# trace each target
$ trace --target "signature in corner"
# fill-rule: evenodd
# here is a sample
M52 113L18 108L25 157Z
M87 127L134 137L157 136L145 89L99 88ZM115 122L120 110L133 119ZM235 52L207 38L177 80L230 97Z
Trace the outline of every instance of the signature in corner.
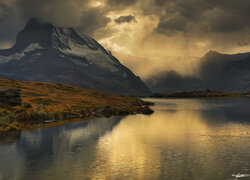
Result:
M232 176L236 178L236 179L246 177L250 177L250 174L243 174L237 173L239 174L232 174Z

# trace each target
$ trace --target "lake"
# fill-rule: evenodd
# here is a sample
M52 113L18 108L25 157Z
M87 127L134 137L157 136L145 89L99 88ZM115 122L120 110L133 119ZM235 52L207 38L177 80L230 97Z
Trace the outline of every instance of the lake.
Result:
M133 179L150 180L159 179L182 180L225 180L234 179L230 174L237 173L250 173L250 99L226 98L224 99L145 99L156 104L152 109L156 112L151 115L131 115L123 117L99 118L55 127L24 132L12 132L8 134L0 133L0 179L53 179L105 179L109 180L116 179Z

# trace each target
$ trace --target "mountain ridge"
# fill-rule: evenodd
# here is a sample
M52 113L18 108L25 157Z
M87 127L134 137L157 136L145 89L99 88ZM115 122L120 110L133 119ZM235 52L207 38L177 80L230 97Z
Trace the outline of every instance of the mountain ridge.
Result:
M203 91L207 89L218 91L238 92L240 93L249 91L250 87L250 52L233 54L224 54L214 51L210 51L201 57L200 68L198 74L194 75L186 76L182 76L175 71L168 71L158 77L154 77L146 81L147 86L155 93L171 93L187 91Z
M81 36L72 28L66 28L56 27L51 24L43 24L32 18L26 25L25 28L18 33L15 44L12 48L4 50L0 50L0 76L20 80L52 82L64 83L72 85L80 86L108 93L112 93L124 95L134 95L141 96L150 94L150 90L146 86L139 77L135 76L133 72L120 63L118 59L114 57L111 53L104 48L94 39L86 35Z

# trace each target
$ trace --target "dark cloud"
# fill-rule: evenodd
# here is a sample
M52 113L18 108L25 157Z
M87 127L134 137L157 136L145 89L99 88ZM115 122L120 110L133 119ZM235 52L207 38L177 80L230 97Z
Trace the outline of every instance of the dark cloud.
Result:
M88 4L90 0L41 0L13 0L14 2L13 4L20 15L23 19L27 20L31 18L36 18L40 20L40 21L52 23L59 26L70 26L74 27L77 26L82 15L82 12L87 10L88 8Z
M6 43L13 42L17 33L30 18L36 18L43 22L50 23L59 26L69 26L77 28L78 32L84 32L103 42L107 40L109 46L115 47L118 51L122 49L127 49L133 53L138 54L138 48L144 56L144 51L149 54L147 57L151 56L147 48L151 50L153 46L159 53L155 54L152 49L152 59L169 59L162 56L169 53L172 56L183 56L189 52L193 57L195 52L199 57L211 48L220 51L226 50L230 53L236 51L240 48L247 51L250 40L250 1L246 0L95 0L0 0L0 45ZM126 28L116 26L116 23L125 23L134 22L138 20L137 24L127 24ZM129 14L124 17L124 13ZM127 38L128 34L131 38ZM166 64L166 66L172 63ZM119 18L113 19L115 17Z
M240 31L244 29L244 28L248 28L250 27L250 23L247 21L245 21L241 14L233 14L233 13L222 10L216 9L218 10L211 11L211 12L207 18L209 28L210 27L210 32L220 32L224 33Z
M159 23L157 28L157 32L161 33L166 34L169 36L176 34L178 32L186 32L187 30L187 24L188 22L184 20L186 19L180 16L178 16L173 18L172 18L168 20L163 20L159 22L161 23Z
M102 28L104 28L110 20L110 18L106 17L104 12L101 9L97 8L93 8L83 13L82 17L80 21L80 24L77 29L81 31L87 33L85 34L93 35L96 30Z
M115 22L119 24L124 23L136 22L136 20L135 16L129 15L125 16L120 16L119 18L115 19Z
M6 3L5 3L2 1L0 1L0 46L2 46L7 49L6 45L10 45L14 43L16 35L18 32L22 27L24 22L20 19L18 18L18 14L16 13L14 8Z
M74 27L88 34L93 35L95 31L105 27L110 20L106 15L107 11L105 7L99 8L98 7L94 8L90 6L91 0L42 0L44 1L38 0L0 0L0 46L5 43L13 42L17 33L25 24L30 18L35 18L42 22L47 23L51 23L57 26L70 27ZM3 3L5 2L12 2L10 3Z
M94 7L90 5L94 2L90 0L36 0L10 0L9 6L4 3L4 0L0 0L0 22L1 20L0 29L0 40L4 41L3 38L10 39L13 33L17 33L16 29L21 27L18 25L17 27L17 19L24 24L26 22L31 18L35 18L42 22L47 23L51 23L57 26L70 27L74 27L90 35L93 35L97 31L104 28L110 20L106 15L111 11L115 11L121 8L124 8L128 6L133 5L138 1L136 0L106 0L106 5L99 7ZM134 20L132 16L122 17L116 22L128 21L127 22Z
M155 0L154 3L160 13L163 9L166 13L163 15L159 15L160 21L156 31L168 35L172 35L181 32L186 33L191 32L195 30L201 33L215 32L218 33L227 33L231 32L240 31L250 27L250 10L249 12L250 5L250 1L240 0L227 0L229 1L221 0L220 1L214 0L188 0L190 1L182 0Z
M199 35L216 32L217 33L222 33L239 32L244 29L250 28L250 10L250 1L242 0L182 0L117 0L105 0L105 6L97 8L90 7L89 4L94 2L90 0L35 0L12 0L11 7L10 8L0 0L0 18L1 22L8 21L10 14L17 14L27 21L30 18L35 17L42 21L52 23L56 25L77 27L91 34L96 30L105 27L110 20L110 19L105 16L111 11L119 10L122 8L133 7L139 10L144 14L157 15L160 21L155 31L156 32L169 36L173 36L177 33L184 33L195 32ZM121 16L114 21L118 23L130 22L135 20L134 16L128 15L130 16ZM16 12L11 12L11 9Z
M7 11L8 9L7 5L3 2L0 1L0 12L1 12L0 16L0 20L2 20L5 15L6 17L6 13L8 16L9 12Z
M134 4L138 1L136 0L107 0L107 3L111 5L118 6L129 6Z

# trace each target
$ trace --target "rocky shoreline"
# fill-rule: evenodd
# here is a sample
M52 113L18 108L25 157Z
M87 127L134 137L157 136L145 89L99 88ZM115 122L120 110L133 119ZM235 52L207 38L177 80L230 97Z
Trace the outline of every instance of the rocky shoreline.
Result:
M122 116L140 114L151 115L154 111L149 107L153 105L153 103L152 103L142 101L138 106L133 109L122 109L118 110L116 109L112 109L109 107L101 107L94 109L86 111L70 112L52 112L40 111L24 114L20 115L22 116L17 116L14 122L18 122L13 126L11 126L12 128L24 130L32 129L36 128L52 126L56 126L58 125L72 122L77 121L87 120L95 118L101 117Z
M238 93L227 92L223 92L215 91L208 90L206 91L191 91L187 92L169 93L157 93L150 96L152 98L220 98L237 97L242 97L245 95Z
M122 109L118 110L116 109L112 109L109 107L101 107L94 109L86 111L70 112L71 111L66 112L62 111L63 112L54 111L56 112L50 111L43 111L43 110L24 113L19 114L15 112L9 112L5 114L0 112L0 130L11 130L9 129L25 130L37 128L41 127L54 126L75 121L88 120L94 118L102 117L121 116L137 114L142 114L149 115L155 112L149 108L154 104L152 104L147 102L143 102L133 109Z

